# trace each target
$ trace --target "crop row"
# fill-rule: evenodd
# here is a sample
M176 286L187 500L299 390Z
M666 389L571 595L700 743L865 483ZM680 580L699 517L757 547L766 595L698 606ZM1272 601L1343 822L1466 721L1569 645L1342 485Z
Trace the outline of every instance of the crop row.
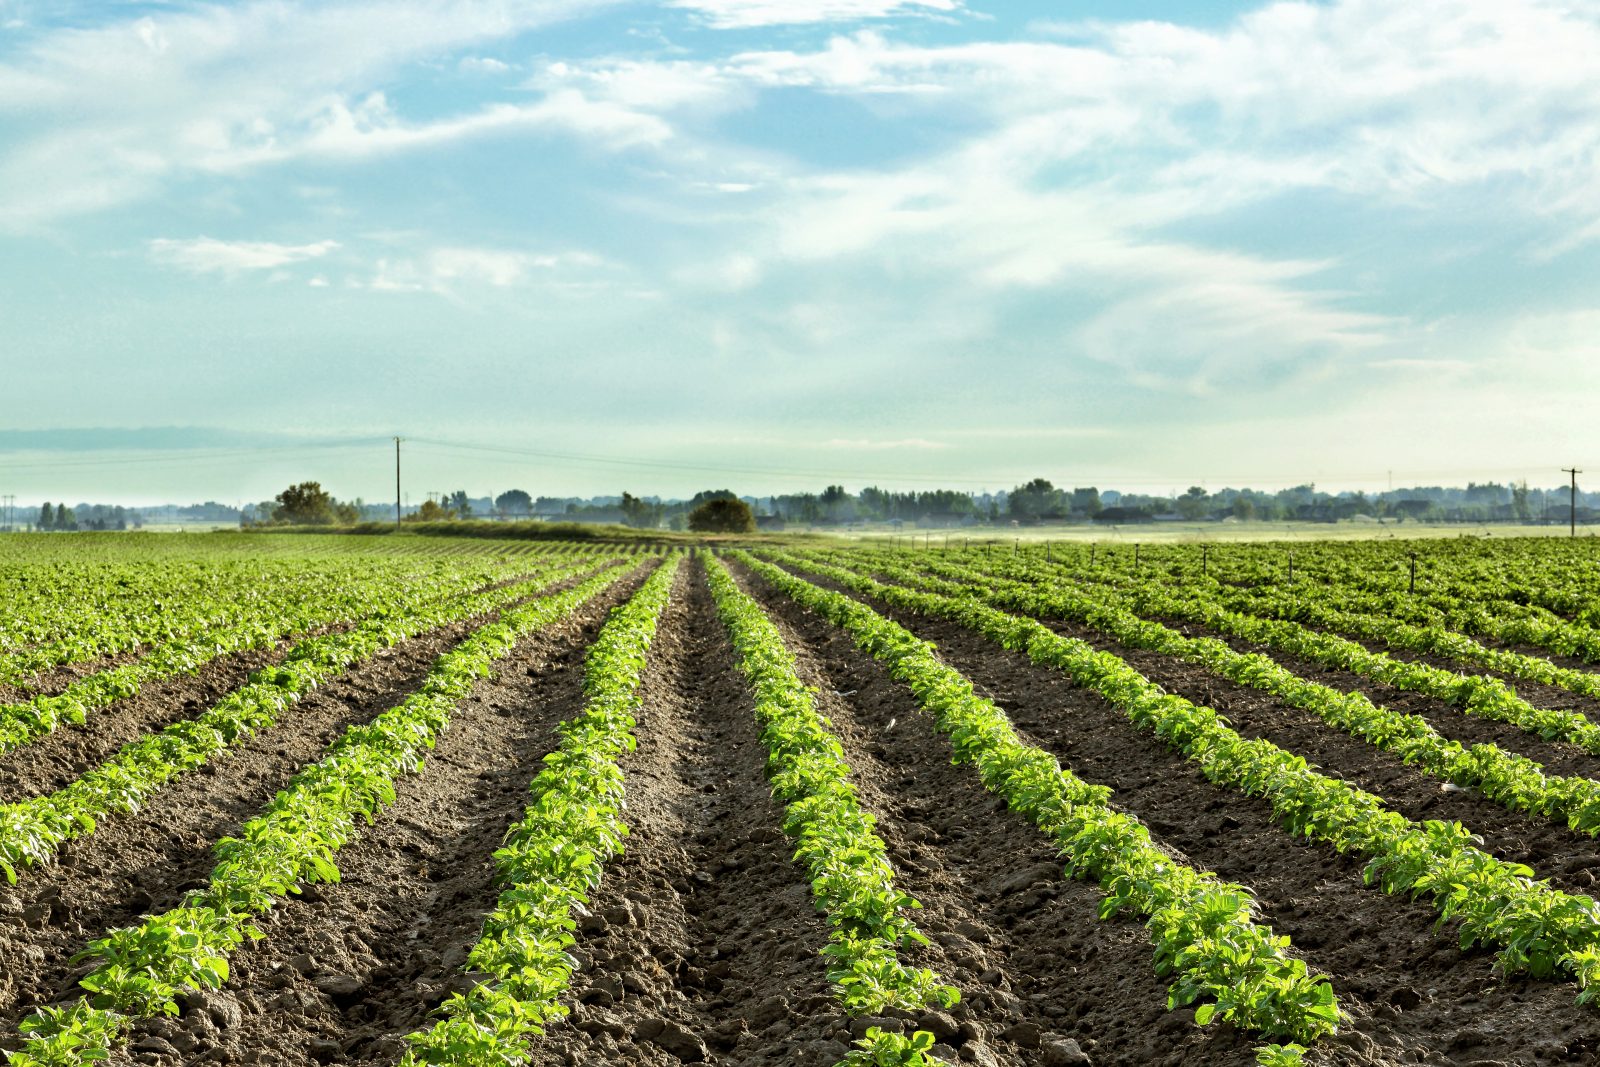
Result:
M0 806L0 871L14 884L18 867L35 865L48 859L64 842L93 832L98 820L112 813L133 811L167 781L203 763L241 738L274 725L280 715L304 694L386 647L438 627L453 624L524 597L540 585L563 579L590 566L582 563L532 580L433 604L414 603L372 616L348 632L311 638L294 648L280 664L253 672L248 683L193 719L177 722L128 744L106 762L56 792Z
M1106 593L1107 598L1124 602L1138 615L1186 619L1228 635L1331 668L1352 672L1398 688L1437 698L1467 714L1505 723L1549 740L1560 739L1600 755L1600 726L1574 710L1538 707L1518 695L1512 687L1496 677L1463 674L1369 650L1357 642L1313 630L1295 622L1261 618L1231 611L1196 596L1177 594L1160 586L1143 585ZM962 569L934 560L928 566L937 573L959 576ZM1034 574L1034 582L1053 580L1056 574ZM1026 568L1012 568L1020 576L1028 576Z
M395 778L421 770L423 751L432 747L459 703L524 636L567 617L620 578L623 572L610 568L567 590L508 609L438 658L416 693L370 722L350 727L320 760L303 768L258 816L246 823L237 838L225 838L216 845L218 861L206 886L189 894L177 907L91 942L83 957L99 962L78 983L86 994L69 1005L43 1008L23 1022L24 1048L11 1056L12 1067L62 1067L102 1061L135 1020L177 1012L176 997L185 989L219 988L228 979L228 958L242 942L262 936L254 922L303 883L338 881L336 852L384 807L393 803Z
M25 701L0 706L0 752L8 751L41 738L63 724L84 724L89 713L136 695L145 684L195 671L220 656L249 649L267 648L282 638L401 609L412 603L442 601L462 594L483 583L484 574L478 570L467 570L421 582L401 582L384 572L362 581L353 579L334 591L312 584L298 601L266 605L247 602L238 619L186 638L169 641L139 660L80 678L55 695L37 695ZM530 577L561 559L553 554L540 559L535 566L520 568L519 580Z
M1168 1006L1177 1007L1203 1001L1195 1014L1201 1024L1216 1018L1271 1036L1311 1041L1334 1030L1341 1016L1331 986L1288 952L1289 940L1257 921L1255 901L1248 890L1182 864L1155 844L1144 824L1110 806L1111 790L1081 781L1046 751L1022 742L1001 709L975 692L969 680L939 660L930 645L857 600L817 586L745 553L734 556L782 593L834 623L906 685L950 740L957 761L975 765L985 785L1034 821L1061 848L1071 874L1096 879L1107 894L1100 914L1108 918L1125 908L1143 916L1155 942L1157 973L1173 976ZM1263 1063L1297 1063L1303 1049L1293 1044L1262 1049ZM841 581L862 581L848 571L804 563Z
M1217 712L1163 691L1120 659L1077 640L1057 635L1035 620L1016 617L986 606L975 596L952 597L881 583L857 572L787 556L784 561L911 612L951 619L1008 648L1025 652L1034 662L1064 671L1078 683L1101 694L1140 727L1149 730L1193 761L1212 782L1268 799L1288 830L1366 857L1366 876L1389 892L1430 896L1444 921L1458 923L1463 948L1481 943L1498 948L1501 968L1544 978L1562 972L1581 984L1580 1003L1600 995L1600 907L1593 899L1552 889L1524 865L1502 861L1477 847L1481 842L1459 823L1413 822L1386 808L1380 798L1313 770L1304 760L1265 740L1244 740Z
M898 957L899 948L928 942L907 914L922 904L899 889L874 817L860 806L841 745L795 672L795 664L778 631L755 601L741 591L719 560L706 558L707 576L717 609L753 693L773 793L786 805L783 831L797 842L796 859L804 862L811 874L813 899L832 929L824 954L832 963L829 978L845 1011L857 1017L882 1016L886 1011L952 1007L960 993L928 969L907 967ZM926 1030L903 1035L871 1026L845 1063L918 1065L928 1062L925 1053L936 1041Z
M573 943L574 915L583 915L606 862L623 850L625 786L617 760L636 745L633 731L640 702L638 690L659 617L668 601L682 559L674 554L657 569L628 603L614 611L585 655L585 709L559 728L561 741L529 788L533 799L494 857L504 888L464 966L490 977L441 1004L441 1021L411 1037L404 1063L482 1067L526 1062L524 1043L550 1020L566 1013L559 1000L569 985L574 962L567 950Z
M967 584L943 580L875 558L869 565L872 571L894 580L945 593L977 595L993 607L1039 617L1078 620L1126 645L1173 656L1236 683L1271 693L1293 706L1310 711L1331 725L1395 755L1428 774L1459 785L1478 787L1487 797L1512 810L1561 817L1571 828L1593 836L1600 833L1600 782L1585 777L1549 775L1538 762L1490 744L1465 745L1444 737L1422 717L1398 713L1373 703L1364 693L1342 691L1304 679L1264 655L1240 653L1216 638L1190 637L1124 609L1111 599L1098 599L1076 589L1011 582L982 571L964 572ZM944 572L962 576L961 569L942 564Z

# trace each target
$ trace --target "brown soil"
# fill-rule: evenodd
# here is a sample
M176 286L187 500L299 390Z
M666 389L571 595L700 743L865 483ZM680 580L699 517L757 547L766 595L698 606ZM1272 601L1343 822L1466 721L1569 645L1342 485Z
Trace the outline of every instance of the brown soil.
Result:
M752 703L698 566L687 567L659 629L644 682L636 752L626 762L630 833L626 854L613 862L578 939L585 970L574 978L573 1013L536 1044L534 1063L540 1067L619 1063L832 1064L845 1055L820 953L827 940L827 928L812 906L807 878L779 830L782 814L763 777L764 753L755 725Z
M270 650L255 650L220 656L201 666L196 673L145 683L134 696L88 712L82 725L67 724L22 747L0 755L0 803L8 803L57 790L115 754L120 748L145 734L198 714L247 681L249 674L263 666L280 661L297 642L285 639Z
M527 786L556 742L553 727L582 708L582 654L610 610L638 587L646 573L640 569L561 623L527 638L461 703L422 771L397 783L397 802L337 854L341 882L314 886L274 909L260 925L266 937L234 954L231 980L221 993L191 998L181 1019L141 1023L130 1046L140 1063L208 1062L277 1064L396 1062L402 1049L399 1036L425 1025L430 1012L452 992L472 984L459 970L497 893L492 854L527 802Z
M1363 693L1374 702L1397 712L1419 715L1445 736L1467 744L1489 743L1540 762L1552 774L1600 777L1600 757L1568 743L1545 740L1513 725L1467 714L1435 697L1397 688L1353 672L1330 668L1215 632L1195 624L1171 620L1158 620L1189 636L1217 638L1240 652L1258 652L1269 656L1286 669L1302 677L1339 690ZM1580 698L1561 690L1523 684L1515 686L1517 692L1538 706L1575 708Z
M1574 1005L1576 987L1565 983L1498 979L1488 952L1459 950L1451 929L1436 931L1432 906L1385 895L1363 884L1360 861L1290 837L1276 825L1267 803L1207 783L1190 763L1133 725L1098 695L1077 687L1060 671L1043 668L952 623L915 616L873 602L874 607L940 647L941 656L1005 709L1017 727L1086 780L1112 786L1114 803L1142 819L1162 842L1194 864L1251 887L1268 922L1291 939L1313 967L1330 975L1351 1022L1342 1034L1325 1043L1320 1056L1337 1064L1385 1065L1408 1063L1541 1065L1591 1062L1600 1044L1600 1018ZM1542 868L1586 867L1594 846L1572 841L1555 856L1541 857ZM1102 1043L1094 1062L1152 1063L1108 1049ZM1179 1053L1169 1064L1209 1064L1209 1054Z
M1475 789L1452 788L1394 757L1328 724L1310 712L1291 707L1273 695L1223 679L1203 668L1171 657L1123 645L1085 627L1050 620L1051 629L1117 655L1166 690L1225 713L1243 736L1265 738L1323 768L1335 768L1340 779L1383 798L1390 808L1414 820L1460 821L1486 839L1486 848L1503 859L1538 867L1554 856L1566 857L1560 868L1538 872L1560 888L1577 893L1592 892L1600 859L1592 838L1544 818L1509 811ZM1575 847L1584 854L1569 857Z
M89 937L175 905L184 892L203 884L213 864L212 843L233 832L352 723L365 722L398 703L418 686L437 656L493 616L486 614L388 648L305 697L272 728L242 740L193 772L173 780L136 814L103 819L93 836L66 844L53 865L22 872L17 887L0 887L0 1013L9 1034L33 1006L73 995L75 978L87 968L69 961Z
M1057 851L1038 828L986 790L972 767L952 765L949 745L911 695L839 630L748 578L745 585L765 604L797 659L802 679L817 688L818 705L835 725L864 801L877 817L903 888L924 903L917 923L935 942L929 963L961 991L973 1025L1006 1063L1034 1063L1045 1043L1070 1038L1098 1064L1253 1063L1253 1043L1229 1025L1200 1030L1192 1026L1192 1012L1166 1013L1167 984L1154 973L1149 935L1135 916L1097 919L1103 895L1094 885L1066 878Z

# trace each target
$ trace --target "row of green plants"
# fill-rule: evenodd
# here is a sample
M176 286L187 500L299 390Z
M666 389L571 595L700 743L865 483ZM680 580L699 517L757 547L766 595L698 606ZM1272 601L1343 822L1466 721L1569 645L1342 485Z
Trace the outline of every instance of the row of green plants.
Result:
M1600 755L1600 726L1575 710L1538 707L1518 695L1513 687L1497 677L1464 674L1370 650L1356 641L1310 629L1296 622L1262 618L1231 611L1205 599L1151 583L1118 589L1112 595L1138 615L1181 619L1330 668L1352 672L1398 688L1439 699L1467 714L1502 722L1548 740L1561 740ZM1020 563L1009 568L1020 577L1030 576L1035 585L1059 589L1058 576ZM928 570L957 578L964 571L943 561L929 561ZM985 578L1003 572L998 568L984 568Z
M425 1064L459 1067L503 1067L528 1062L526 1040L566 1013L560 1000L569 988L574 961L570 953L577 916L583 916L607 862L623 850L626 833L624 776L617 761L634 748L640 684L659 618L669 600L682 558L675 553L659 566L629 602L614 611L585 655L584 710L559 727L560 742L530 786L532 801L494 856L503 891L485 921L481 939L471 948L465 967L490 977L463 993L455 993L440 1006L441 1019L428 1029L409 1035L403 1067Z
M93 833L99 820L115 813L135 811L169 780L200 765L241 738L271 727L301 696L383 649L435 628L456 623L524 598L541 586L566 579L590 567L586 562L532 579L441 602L413 604L371 616L348 632L313 637L295 647L280 664L253 672L250 681L195 718L180 721L129 743L109 760L55 792L0 805L0 872L14 885L19 869L48 861L64 842Z
M882 1016L886 1011L953 1007L960 992L929 969L909 967L899 959L899 949L929 943L909 915L922 904L896 886L894 872L873 816L861 807L840 743L795 672L795 664L778 631L755 601L742 592L719 560L707 558L707 574L713 599L753 694L773 794L785 804L783 831L796 842L795 859L804 863L811 876L814 902L832 929L824 951L837 1000L848 1014L859 1017ZM895 1033L871 1026L844 1064L921 1066L934 1062L926 1054L936 1040L929 1032Z
M1553 589L1537 555L1524 555L1500 572L1471 577L1456 569L1438 570L1438 563L1424 565L1417 589L1412 593L1404 563L1392 577L1373 577L1370 558L1341 559L1335 567L1307 568L1307 549L1296 545L1295 579L1290 583L1282 573L1262 574L1257 568L1217 566L1231 554L1217 545L1209 567L1199 563L1196 546L1183 546L1187 559L1167 566L1127 566L1128 551L1120 551L1120 567L1087 566L1082 553L1064 558L1049 572L1072 579L1143 587L1153 585L1197 595L1218 595L1236 609L1249 610L1248 601L1261 597L1280 604L1309 603L1429 630L1451 631L1503 643L1527 645L1590 662L1600 661L1600 590L1593 587ZM1039 564L1055 558L1035 552L1019 553L1019 560ZM1004 568L1012 562L1002 554L979 563ZM1472 649L1447 642L1439 649L1444 655ZM1537 656L1519 665L1540 672ZM1592 560L1577 570L1595 573ZM1513 581L1505 576L1513 570L1523 573Z
M1442 620L1419 626L1387 615L1377 598L1343 589L1334 594L1303 590L1296 592L1266 587L1245 591L1222 589L1211 595L1222 607L1252 615L1302 623L1380 643L1394 649L1439 657L1600 699L1600 678L1587 671L1560 666L1545 658L1490 646L1449 628ZM1515 623L1492 628L1494 639L1515 643L1538 644L1565 655L1583 655L1594 636L1584 634L1581 644L1563 643L1550 625L1539 626L1547 640L1528 640L1524 633L1532 623ZM1479 625L1480 632L1490 627Z
M1287 585L1314 590L1331 589L1372 597L1403 611L1451 612L1473 604L1500 618L1566 619L1591 628L1600 621L1600 570L1595 567L1594 542L1544 538L1505 539L1463 538L1400 542L1304 542L1293 544L1142 544L1137 558L1129 544L1059 545L1032 554L1072 563L1076 569L1126 577L1204 583L1210 578L1226 585L1255 588Z
M432 748L459 704L526 635L563 620L620 579L626 571L609 568L568 589L509 608L438 658L415 694L368 723L351 726L317 762L305 766L236 837L220 840L214 848L218 859L206 886L188 894L178 906L94 941L76 959L94 961L94 967L78 981L85 994L70 1004L42 1007L23 1022L24 1047L10 1054L11 1067L64 1067L104 1061L137 1020L178 1012L177 997L185 990L218 989L228 981L230 955L244 942L264 936L255 923L281 900L299 893L303 884L338 882L337 852L394 801L397 778L420 772L425 752Z
M6 752L39 739L64 724L83 725L90 713L136 695L146 683L193 673L215 658L249 649L271 648L280 639L398 609L419 600L439 601L467 592L491 578L504 579L503 568L471 568L441 572L401 575L386 569L374 573L361 567L327 585L308 577L298 597L263 602L244 594L238 597L239 607L216 626L168 641L138 660L82 677L55 695L36 695L27 700L0 706L0 752ZM554 554L541 560L519 561L517 576L528 577L559 560Z
M280 598L300 599L310 585L333 591L346 584L386 580L412 584L454 580L470 572L490 582L514 553L504 546L428 541L316 537L266 539L226 534L176 538L147 535L98 534L85 538L17 537L0 543L0 685L27 686L32 672L56 665L87 662L116 653L140 652L224 622L250 603L265 612Z
M1294 1040L1261 1049L1261 1063L1299 1063L1303 1046L1335 1031L1342 1017L1330 983L1290 952L1289 940L1259 921L1256 901L1247 889L1184 865L1155 844L1143 823L1110 805L1111 789L1081 781L1046 751L1022 742L999 707L977 694L968 678L939 660L932 646L856 599L820 587L746 553L734 557L780 591L835 624L907 686L951 743L957 762L975 765L985 785L1034 822L1061 848L1070 875L1095 879L1107 893L1100 914L1106 919L1126 909L1144 917L1155 944L1155 970L1171 979L1169 1009L1197 1003L1196 1021L1225 1020L1241 1028ZM782 560L848 584L873 582L838 568L779 555Z
M1006 648L1024 652L1036 663L1064 671L1077 683L1101 694L1136 724L1184 754L1214 783L1267 799L1287 830L1366 858L1365 877L1388 892L1431 896L1442 922L1455 922L1463 949L1480 944L1497 948L1501 970L1540 978L1563 974L1580 983L1580 1004L1600 997L1600 907L1591 897L1554 890L1525 865L1503 861L1482 850L1482 841L1459 823L1414 822L1386 808L1380 798L1317 771L1303 759L1263 739L1245 740L1217 712L1162 690L1117 657L1055 633L1036 620L1017 617L986 606L977 595L949 596L885 584L852 571L790 556L784 561L907 611L956 621Z
M957 595L976 593L990 606L1037 617L1068 619L1086 624L1124 644L1170 655L1241 685L1269 692L1292 705L1312 712L1331 725L1395 755L1428 774L1462 786L1476 786L1489 798L1511 810L1562 818L1571 828L1593 836L1600 833L1600 782L1585 777L1548 775L1540 763L1490 744L1465 745L1442 736L1421 716L1402 714L1375 704L1362 692L1345 692L1304 679L1264 655L1240 653L1216 638L1190 637L1071 587L1032 585L1004 580L977 570L966 571L967 584L944 580L876 558L863 568L899 583Z
M447 579L471 571L487 580L493 569L480 561L407 561L380 559L367 561L335 560L320 562L237 561L216 567L196 562L158 567L146 574L135 566L82 568L70 577L46 572L44 564L21 565L26 593L0 638L0 685L29 687L37 674L62 665L88 663L114 655L137 654L172 642L192 642L200 635L338 593L345 586Z

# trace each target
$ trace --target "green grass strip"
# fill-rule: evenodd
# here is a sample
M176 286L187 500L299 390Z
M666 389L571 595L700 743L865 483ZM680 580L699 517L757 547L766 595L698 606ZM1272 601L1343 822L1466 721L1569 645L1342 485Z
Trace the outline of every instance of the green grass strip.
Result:
M1256 921L1256 903L1248 890L1182 864L1156 846L1140 821L1109 807L1110 788L1084 783L1045 751L1022 742L999 707L976 694L970 681L937 658L931 645L852 598L822 588L741 552L733 556L788 596L831 621L908 686L950 739L957 762L975 764L986 787L1004 797L1012 808L1031 817L1064 852L1070 875L1093 877L1108 892L1100 913L1107 918L1126 908L1146 917L1156 948L1156 971L1173 977L1168 1008L1204 1001L1195 1013L1201 1024L1217 1017L1268 1036L1313 1041L1335 1030L1341 1015L1326 976L1311 974L1303 961L1288 954L1289 940ZM849 572L808 563L803 566L852 582L870 582ZM1279 1056L1294 1056L1290 1047L1262 1049L1262 1057Z
M541 1033L546 1023L565 1014L560 998L568 989L574 962L567 950L573 943L574 913L582 914L607 862L622 851L625 834L623 775L617 759L635 747L635 717L640 704L638 689L659 617L669 598L682 557L675 554L662 564L627 604L614 610L585 657L585 710L560 727L561 741L529 788L534 799L494 856L505 887L494 910L486 917L483 936L469 954L466 968L492 976L464 993L455 994L438 1008L444 1017L428 1029L408 1036L402 1067L429 1064L483 1067L527 1063L526 1038Z
M68 1006L43 1008L23 1022L24 1048L9 1055L11 1067L61 1067L103 1061L136 1019L177 1012L176 998L183 989L219 988L227 981L229 956L245 941L263 936L253 922L305 883L338 881L336 852L395 800L394 779L421 770L424 750L431 749L459 703L523 637L567 617L621 578L626 570L609 569L572 588L509 609L437 659L416 694L368 723L350 727L321 760L302 769L259 815L244 825L238 838L225 838L215 846L219 860L206 887L189 894L179 906L91 943L81 957L100 961L79 983L88 994Z

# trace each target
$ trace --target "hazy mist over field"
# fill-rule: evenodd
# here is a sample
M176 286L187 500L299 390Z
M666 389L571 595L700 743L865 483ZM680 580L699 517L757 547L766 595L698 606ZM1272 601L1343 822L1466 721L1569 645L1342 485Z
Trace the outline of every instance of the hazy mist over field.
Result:
M299 477L378 500L393 492L393 433L412 438L413 487L686 494L713 484L768 492L830 483L1002 488L1032 477L1141 489L1314 482L1329 488L1521 478L1554 485L1567 464L1600 466L1585 405L1600 375L1600 3L1000 3L989 0L676 0L666 3L492 2L0 3L0 319L7 414L0 436L0 489L24 499L263 498Z

